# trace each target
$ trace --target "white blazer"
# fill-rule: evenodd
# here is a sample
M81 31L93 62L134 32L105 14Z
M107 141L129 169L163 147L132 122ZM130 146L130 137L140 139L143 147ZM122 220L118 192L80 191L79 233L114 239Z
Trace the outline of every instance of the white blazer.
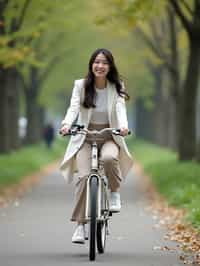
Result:
M87 128L89 124L93 108L86 108L82 105L84 98L84 78L79 80L75 80L70 105L68 109L65 117L63 121L62 120L62 125L66 124L70 127L77 118L77 124L83 125ZM128 124L126 110L125 102L124 98L118 95L115 88L115 85L107 81L107 88L106 86L108 101L108 107L107 105L108 112L108 116L110 127L117 128L121 128L123 127L128 128ZM75 136L71 136L71 137L66 150L63 161L61 162L60 169L62 174L67 182L70 183L73 179L74 173L76 169L76 164L75 155L82 145L85 139L85 135L78 134ZM133 161L123 137L113 135L114 140L118 144L120 148L119 157L120 168L123 176L125 178L133 164Z

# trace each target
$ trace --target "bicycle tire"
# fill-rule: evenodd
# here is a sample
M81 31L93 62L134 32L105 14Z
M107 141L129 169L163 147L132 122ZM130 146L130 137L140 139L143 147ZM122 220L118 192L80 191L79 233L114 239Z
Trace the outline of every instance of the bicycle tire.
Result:
M90 185L90 227L89 250L89 257L91 261L94 261L96 256L96 230L97 226L96 224L97 206L97 197L98 185L98 181L96 176L92 176L91 178Z
M104 221L100 221L102 222L98 222L97 225L97 248L99 253L104 253L106 241L106 222Z

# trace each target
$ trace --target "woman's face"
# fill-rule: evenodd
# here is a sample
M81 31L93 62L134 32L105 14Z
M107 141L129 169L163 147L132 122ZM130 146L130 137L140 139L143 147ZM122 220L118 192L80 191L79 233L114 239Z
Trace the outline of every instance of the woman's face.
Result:
M92 71L96 78L106 78L107 75L110 69L109 63L107 59L103 53L99 53L96 57L92 65Z

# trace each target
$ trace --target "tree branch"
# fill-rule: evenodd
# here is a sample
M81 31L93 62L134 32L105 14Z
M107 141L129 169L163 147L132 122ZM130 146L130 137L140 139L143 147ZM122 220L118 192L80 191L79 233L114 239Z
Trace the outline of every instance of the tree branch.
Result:
M174 98L178 101L180 93L180 80L179 61L179 55L177 41L177 35L176 22L175 13L171 6L168 6L167 10L168 18L168 22L170 34L170 40L169 42L171 54L171 63L173 66L174 71L171 74L171 79L173 82L173 86L171 86L172 94Z
M8 0L3 0L5 1L0 1L0 16L3 16L4 14L4 12L8 4Z
M23 7L22 8L21 13L18 18L16 17L15 17L12 19L9 31L10 33L15 32L17 32L20 28L23 22L25 15L27 9L31 1L32 0L26 0L26 2L25 2ZM11 45L12 47L13 43L12 41L10 45Z
M156 47L155 43L157 44L160 42L156 41L155 42L140 29L138 27L137 30L140 35L147 44L151 49L156 56L161 59L169 70L170 71L174 71L173 67L167 55L163 52L161 48Z
M189 34L191 34L191 23L186 17L183 12L183 11L180 6L179 2L176 0L168 0L172 6L175 12L181 21L184 27Z
M24 20L25 15L29 5L30 4L32 0L26 0L23 7L20 15L17 22L16 23L16 30L20 30L19 29L21 26Z
M193 10L191 9L187 2L184 1L186 0L181 0L183 5L184 5L188 12L193 16L194 14Z

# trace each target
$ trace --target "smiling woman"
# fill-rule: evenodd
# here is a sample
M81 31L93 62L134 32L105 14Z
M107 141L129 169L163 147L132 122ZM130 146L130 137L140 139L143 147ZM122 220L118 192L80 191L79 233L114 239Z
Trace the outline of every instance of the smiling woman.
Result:
M103 53L99 53L95 59L94 63L92 65L92 70L95 76L99 78L98 79L96 83L96 86L100 89L104 89L105 87L105 79L109 71L109 64L107 60L107 59Z
M115 85L115 88L118 95L122 97L129 98L128 94L125 91L124 85L122 81L120 80L119 75L117 68L115 64L114 58L111 52L106 49L100 48L102 49L97 49L92 55L89 62L89 70L84 82L85 90L85 95L83 104L85 108L96 107L95 102L96 91L95 91L94 87L101 89L106 87L108 81Z
M125 99L128 98L123 82L120 80L118 72L112 53L108 50L102 48L95 51L92 55L89 61L88 73L84 79L74 81L75 85L73 89L71 101L65 117L62 123L61 131L63 135L69 132L70 129L76 119L78 124L83 125L87 128L91 129L100 130L108 127L120 129L120 134L124 136L128 134L128 124L126 112ZM71 178L76 167L78 171L78 180L76 184L77 198L76 203L71 220L77 222L78 226L72 238L72 243L84 243L85 239L84 233L85 215L86 191L86 181L90 172L91 148L89 141L85 135L71 136L63 162L61 164L61 171L66 180ZM108 178L108 182L111 193L111 202L110 211L119 212L121 207L120 197L119 193L121 182L125 177L132 166L132 159L125 142L122 137L109 134L102 141L97 143L103 161L105 174Z

